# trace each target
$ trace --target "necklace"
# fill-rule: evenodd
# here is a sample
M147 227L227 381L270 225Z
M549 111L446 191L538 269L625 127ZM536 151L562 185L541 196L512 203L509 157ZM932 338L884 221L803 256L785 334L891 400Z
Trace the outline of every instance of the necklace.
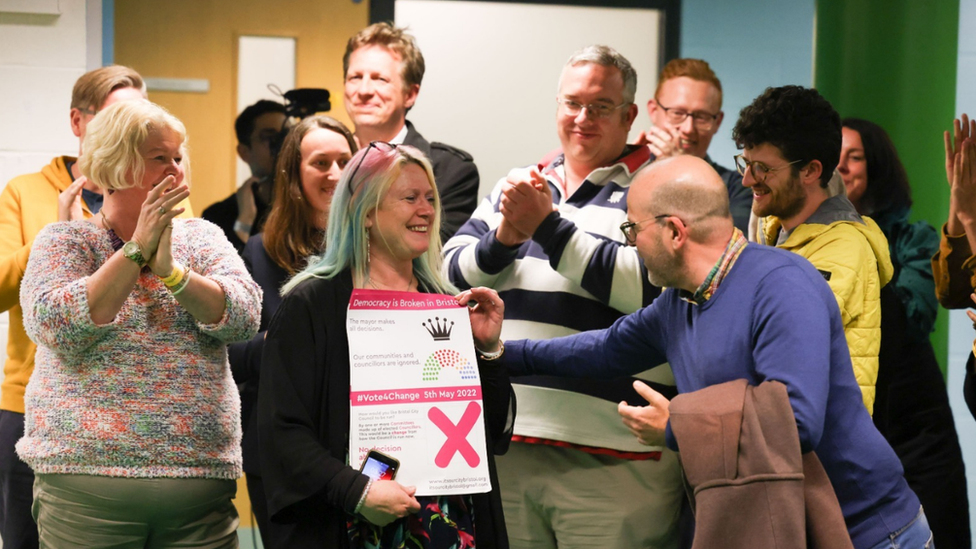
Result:
M107 216L103 210L100 213L102 217L102 223L107 230L114 250L119 250L124 246L124 242L118 235L111 226Z
M367 279L367 284L375 289L382 290L400 291L409 292L414 285L416 280L415 276L411 276L411 278L407 285L406 289L402 290L399 290L381 283L377 284L372 278Z

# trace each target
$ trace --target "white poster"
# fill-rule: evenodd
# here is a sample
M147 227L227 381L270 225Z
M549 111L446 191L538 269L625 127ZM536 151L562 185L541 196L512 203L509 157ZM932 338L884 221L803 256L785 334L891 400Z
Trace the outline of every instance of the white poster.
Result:
M467 308L460 306L452 296L372 290L354 290L349 304L347 327L350 355L350 462L357 468L372 448L400 460L396 482L417 487L417 496L482 493L490 491L481 388Z

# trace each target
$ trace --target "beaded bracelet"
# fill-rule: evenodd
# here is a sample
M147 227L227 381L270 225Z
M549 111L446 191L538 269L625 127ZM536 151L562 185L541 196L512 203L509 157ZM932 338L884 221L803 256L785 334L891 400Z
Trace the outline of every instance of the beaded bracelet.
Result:
M160 277L163 284L169 288L179 285L185 275L185 269L180 263L175 263L172 272L166 277Z
M369 491L374 481L371 477L368 481L356 506L353 513L358 515L364 505Z
M169 288L173 296L177 296L185 289L188 284L191 277L192 270L186 268L185 275L181 281L174 286Z
M491 353L482 351L476 347L476 351L482 360L489 361L493 361L499 359L503 355L504 351L504 342L499 339L499 350Z

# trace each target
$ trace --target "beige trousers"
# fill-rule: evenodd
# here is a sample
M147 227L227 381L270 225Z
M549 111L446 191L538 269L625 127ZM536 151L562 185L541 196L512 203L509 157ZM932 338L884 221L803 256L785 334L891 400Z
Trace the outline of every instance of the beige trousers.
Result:
M508 453L496 458L498 474L511 549L675 549L678 541L677 522L684 493L680 467L675 453L665 450L660 461L634 461L590 454L577 450L536 444L512 443Z
M127 478L61 474L37 474L34 485L33 517L37 520L41 548L84 548L111 547L115 549L195 548L220 549L238 547L237 528L239 522L237 512L231 500L236 494L236 484L233 480L153 478Z

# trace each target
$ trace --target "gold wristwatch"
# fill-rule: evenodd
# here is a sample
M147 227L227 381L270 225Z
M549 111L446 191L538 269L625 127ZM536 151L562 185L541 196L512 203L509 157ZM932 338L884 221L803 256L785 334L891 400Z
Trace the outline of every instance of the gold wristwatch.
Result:
M147 261L144 257L140 245L135 240L127 241L122 248L123 254L125 257L137 263L140 267L144 267L147 263Z

